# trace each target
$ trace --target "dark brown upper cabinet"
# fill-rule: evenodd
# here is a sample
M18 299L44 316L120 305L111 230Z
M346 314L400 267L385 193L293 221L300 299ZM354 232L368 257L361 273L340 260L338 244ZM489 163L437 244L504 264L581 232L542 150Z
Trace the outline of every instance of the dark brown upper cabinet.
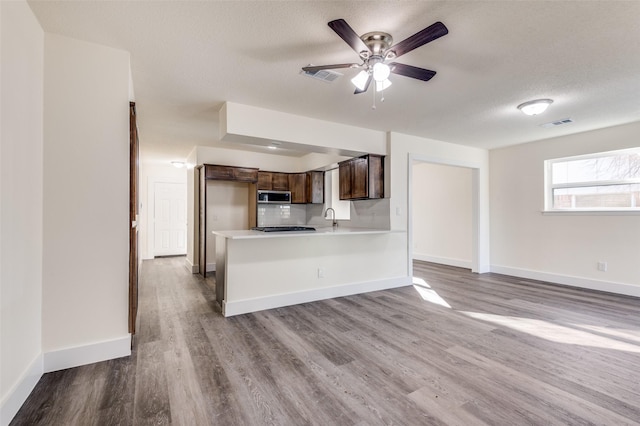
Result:
M250 168L227 166L204 164L204 178L208 180L222 180L255 183L258 179L258 169Z
M294 204L305 204L307 199L306 194L306 180L307 178L306 173L292 173L288 175L288 181L289 189L291 192L291 202Z
M340 200L346 200L377 199L384 198L384 156L369 154L363 156L350 159L339 163L339 184Z
M272 190L277 191L286 191L290 190L289 185L288 173L280 173L272 172Z
M325 176L323 171L310 171L306 173L306 203L315 204L324 204L324 178Z
M260 190L272 190L272 172L259 171L258 174L257 189Z
M257 189L260 190L289 191L289 180L288 173L273 172L265 171L258 171L258 180Z

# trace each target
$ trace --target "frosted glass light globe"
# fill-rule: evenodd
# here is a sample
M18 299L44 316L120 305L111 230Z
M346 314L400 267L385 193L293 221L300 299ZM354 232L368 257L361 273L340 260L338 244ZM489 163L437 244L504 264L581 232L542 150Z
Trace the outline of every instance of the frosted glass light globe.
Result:
M389 66L381 62L377 62L373 67L373 77L375 81L380 82L387 80L390 74L390 70Z

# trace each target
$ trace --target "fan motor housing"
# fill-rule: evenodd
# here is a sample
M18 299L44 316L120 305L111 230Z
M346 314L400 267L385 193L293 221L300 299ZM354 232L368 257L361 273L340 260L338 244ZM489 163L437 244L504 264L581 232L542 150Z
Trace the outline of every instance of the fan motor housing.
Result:
M391 35L387 33L383 32L370 32L365 34L360 37L366 46L370 49L371 53L370 55L383 56L385 51L392 45L393 39Z

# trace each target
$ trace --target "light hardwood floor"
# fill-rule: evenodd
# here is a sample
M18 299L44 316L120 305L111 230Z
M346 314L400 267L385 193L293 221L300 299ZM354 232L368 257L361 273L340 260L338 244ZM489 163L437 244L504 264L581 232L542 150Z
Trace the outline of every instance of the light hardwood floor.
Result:
M332 425L623 425L640 424L640 299L569 288L494 274L476 275L462 269L415 261L414 276L424 281L421 288L408 287L299 305L224 319L215 305L214 283L187 272L180 257L144 261L140 285L139 332L132 357L46 374L11 424L16 425Z

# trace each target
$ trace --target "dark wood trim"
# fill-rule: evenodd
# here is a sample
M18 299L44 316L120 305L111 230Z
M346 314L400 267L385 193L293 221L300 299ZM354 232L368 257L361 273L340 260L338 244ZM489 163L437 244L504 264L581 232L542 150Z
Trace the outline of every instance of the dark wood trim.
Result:
M139 212L139 140L137 126L135 102L130 102L129 108L130 116L130 158L129 181L129 309L128 328L133 337L136 332L136 322L138 306L138 286L139 270L138 265L139 261L138 244L138 228L137 223Z

